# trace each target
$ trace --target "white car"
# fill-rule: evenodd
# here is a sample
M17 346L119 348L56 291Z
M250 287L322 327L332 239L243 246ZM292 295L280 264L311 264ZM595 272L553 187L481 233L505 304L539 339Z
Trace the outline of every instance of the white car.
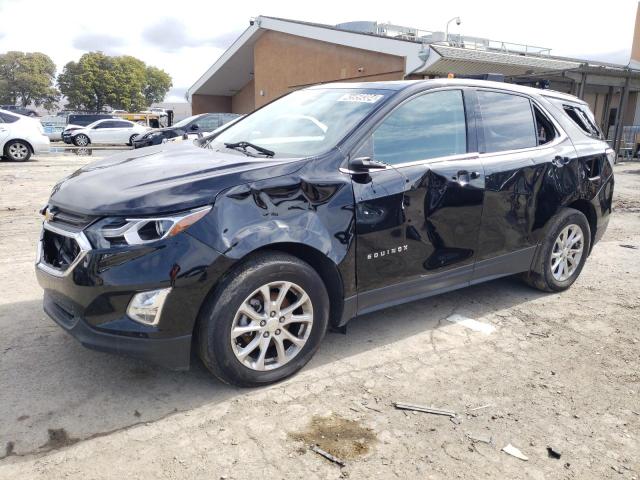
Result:
M83 128L78 129L73 131L71 137L72 142L77 146L85 147L91 144L123 144L132 145L133 139L138 136L150 130L150 128L127 120L117 119L103 119L92 123Z
M0 157L4 157L13 161L27 161L34 154L45 153L49 152L50 142L48 137L45 133L42 125L39 120L6 111L7 110L0 110Z

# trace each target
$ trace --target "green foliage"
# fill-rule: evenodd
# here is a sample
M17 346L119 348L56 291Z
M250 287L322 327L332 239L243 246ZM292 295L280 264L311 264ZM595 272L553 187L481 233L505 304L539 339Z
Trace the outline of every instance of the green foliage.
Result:
M152 66L147 66L146 73L147 83L144 92L147 105L163 101L166 94L172 85L172 78L164 71Z
M165 72L152 66L148 66L142 61L131 56L110 57L100 52L91 52L83 55L78 62L70 62L66 64L62 72L58 77L58 85L62 93L66 96L71 108L101 111L106 104L116 109L121 109L129 111L141 111L155 101L161 101L172 86L171 77Z
M56 67L51 58L44 54L37 52L29 53L14 51L10 51L0 55L0 103L14 104L18 103L25 107L31 104L38 106L42 105L51 109L59 97L59 93L54 87Z

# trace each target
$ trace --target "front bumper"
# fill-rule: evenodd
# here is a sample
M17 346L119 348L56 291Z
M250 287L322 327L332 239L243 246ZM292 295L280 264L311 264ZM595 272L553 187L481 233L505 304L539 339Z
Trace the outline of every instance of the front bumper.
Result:
M173 369L187 369L190 363L192 334L200 306L219 277L229 265L228 259L185 232L168 239L144 246L102 250L92 249L82 232L74 231L67 234L79 237L80 251L75 261L63 270L46 263L43 253L43 240L41 236L36 267L37 280L44 290L44 310L56 323L86 346L93 349L136 357ZM126 315L127 306L137 292L172 287L165 302L159 323L153 326L137 323ZM46 222L43 228L59 230Z
M152 138L143 138L145 139L135 140L133 142L133 146L135 149L140 148L142 148L158 144L162 143L161 142L161 140L156 141Z

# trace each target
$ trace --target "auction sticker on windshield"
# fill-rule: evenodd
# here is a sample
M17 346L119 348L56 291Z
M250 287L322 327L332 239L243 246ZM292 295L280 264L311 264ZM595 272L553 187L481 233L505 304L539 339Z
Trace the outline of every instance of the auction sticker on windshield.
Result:
M377 102L377 101L384 96L380 94L370 94L362 93L358 94L354 93L347 93L338 99L338 101L343 102L373 103Z

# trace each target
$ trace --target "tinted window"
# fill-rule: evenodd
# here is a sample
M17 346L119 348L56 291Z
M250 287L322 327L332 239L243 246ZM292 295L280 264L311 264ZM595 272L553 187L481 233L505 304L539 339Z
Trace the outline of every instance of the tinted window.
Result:
M109 128L113 128L113 124L116 122L108 121L104 121L94 126L95 129L102 129Z
M466 125L462 92L457 90L428 93L409 101L392 112L376 130L373 136L374 144L374 156L376 160L386 163L393 164L422 160L466 152Z
M219 126L220 121L220 117L217 115L213 115L209 116L205 116L196 120L194 124L198 125L199 130L207 132L213 130Z
M525 97L503 93L484 91L478 91L482 119L485 147L484 151L488 153L533 147L537 145L536 131L530 101Z
M556 134L556 130L552 123L541 111L538 107L534 106L537 139L538 145L542 145L548 143L555 138Z
M12 123L18 120L19 117L9 114L0 112L0 122L3 123Z
M131 123L123 121L116 121L112 122L108 122L112 124L112 128L131 128L133 125Z
M573 121L577 125L586 133L593 136L599 137L600 135L599 129L595 125L584 111L578 107L568 105L564 105L563 108L566 113Z

